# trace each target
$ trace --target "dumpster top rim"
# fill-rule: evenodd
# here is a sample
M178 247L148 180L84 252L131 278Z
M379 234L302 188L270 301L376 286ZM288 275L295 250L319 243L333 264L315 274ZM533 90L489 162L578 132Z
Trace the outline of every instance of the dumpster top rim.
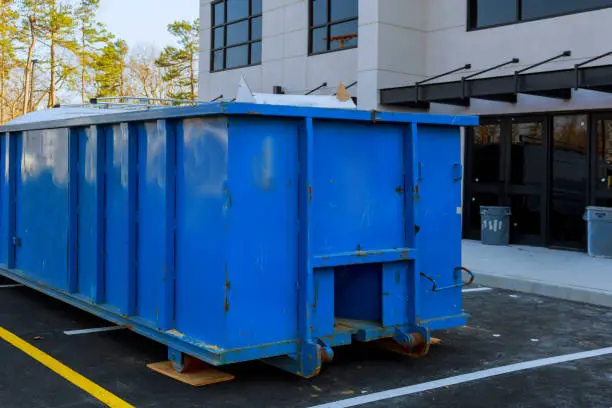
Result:
M96 125L106 125L126 122L185 118L218 115L244 115L326 119L391 123L410 123L449 126L477 126L479 121L477 116L459 116L422 113L409 113L338 109L273 105L263 105L247 103L227 102L212 102L190 107L177 107L159 108L143 111L130 111L74 118L0 126L0 132L11 132Z

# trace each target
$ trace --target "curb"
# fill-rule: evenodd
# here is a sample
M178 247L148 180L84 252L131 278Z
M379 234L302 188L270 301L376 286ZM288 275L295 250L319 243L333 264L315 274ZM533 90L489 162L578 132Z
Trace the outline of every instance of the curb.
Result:
M474 283L481 285L502 289L528 293L540 295L559 299L585 303L599 306L612 307L612 292L600 291L593 289L578 287L556 285L545 282L534 280L528 280L523 278L495 275L473 271L476 275L476 279Z

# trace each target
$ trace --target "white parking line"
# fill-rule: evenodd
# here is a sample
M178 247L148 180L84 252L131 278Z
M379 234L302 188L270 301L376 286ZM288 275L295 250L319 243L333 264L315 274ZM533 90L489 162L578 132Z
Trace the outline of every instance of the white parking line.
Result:
M491 288L486 287L482 287L480 288L475 288L463 289L462 292L464 293L475 292L479 292L490 291L493 289Z
M371 394L316 406L311 408L347 408L403 396L415 394L431 390L502 375L567 362L612 354L612 347L608 347L595 350L570 354L513 364L462 375L455 376L414 385Z
M0 289L5 288L11 288L22 287L25 285L21 284L9 284L5 285L0 285Z
M95 333L112 331L124 329L126 328L122 326L109 326L111 327L106 327L87 329L64 331L65 336L66 335L77 335Z

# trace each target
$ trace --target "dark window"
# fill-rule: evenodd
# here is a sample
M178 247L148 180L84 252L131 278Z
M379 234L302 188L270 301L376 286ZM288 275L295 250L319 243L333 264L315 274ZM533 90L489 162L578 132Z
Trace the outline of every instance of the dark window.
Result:
M557 0L553 1L547 0L522 0L521 18L525 20L542 18L579 12L587 10L612 6L612 0Z
M357 47L358 43L358 0L310 0L310 7L309 54L315 54Z
M597 121L596 147L597 173L597 190L612 191L612 120Z
M486 27L515 22L518 17L518 12L516 0L470 0L470 24L471 28L479 27Z
M472 175L474 183L497 183L501 181L500 174L500 165L501 155L500 150L501 126L497 124L483 125L474 128L473 132L473 150Z
M212 3L211 71L219 71L252 65L261 64L262 15L262 0L219 0Z
M551 17L575 13L608 7L612 7L612 0L468 0L468 6L469 18L468 25L470 29L481 28Z
M517 185L530 185L536 187L541 187L544 182L546 155L544 144L543 122L534 122L532 123L520 123L512 125L512 141L510 155L510 183Z

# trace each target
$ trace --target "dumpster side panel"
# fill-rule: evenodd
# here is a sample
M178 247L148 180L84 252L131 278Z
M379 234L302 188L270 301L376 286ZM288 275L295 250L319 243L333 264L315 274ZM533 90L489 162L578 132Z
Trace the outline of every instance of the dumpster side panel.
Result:
M7 133L0 136L0 265L7 266L8 262L9 245L8 244L10 240L9 235L9 193L10 189L9 176L9 167L8 140L11 134Z
M177 219L176 242L176 328L180 332L211 344L219 345L224 343L226 328L225 295L226 290L227 258L228 213L230 209L230 198L226 189L228 158L228 131L226 118L206 118L183 120L182 131L177 133L177 172L176 211Z
M297 339L297 303L298 199L298 121L281 118L269 118L254 116L243 116L229 119L230 125L228 176L228 213L229 233L224 308L228 321L228 346L233 348L292 340Z
M460 128L419 125L413 125L413 133L418 153L417 173L416 177L419 189L418 194L415 198L416 210L416 222L419 231L415 238L419 257L419 271L435 279L440 288L461 284L461 274L454 274L454 269L461 266L461 182L462 176L460 150ZM432 291L432 283L423 277L420 283L422 288L420 317L423 322L434 319L440 319L461 315L462 311L460 286L435 292ZM448 323L440 322L432 322L434 328L443 328L445 324L453 326L457 324L449 319Z
M16 251L16 268L27 272L31 278L44 284L63 290L68 290L67 248L68 216L68 129L47 130L24 132L22 136L17 136L17 173L16 196L17 200L16 223L16 234L18 241Z
M333 121L314 121L314 157L315 162L313 201L314 226L312 240L314 255L322 255L360 250L399 248L404 246L404 178L401 127L389 125Z
M98 256L100 249L100 233L98 213L101 209L100 196L100 187L97 182L100 178L99 157L103 152L100 145L104 141L102 128L90 127L83 130L78 134L79 140L79 149L78 190L78 267L78 292L92 301L100 301L103 288L98 281L98 277L101 272Z
M130 221L129 212L128 178L129 170L128 140L129 136L127 126L115 125L107 129L106 136L106 160L105 197L106 203L105 248L105 303L114 306L121 312L127 315L129 307L130 272L129 267L130 244L129 239L129 225Z
M166 158L167 150L165 129L157 122L153 121L145 123L139 127L138 142L138 227L137 234L138 238L137 259L137 315L152 322L158 323L162 315L164 305L161 297L166 267L167 234L166 227Z

